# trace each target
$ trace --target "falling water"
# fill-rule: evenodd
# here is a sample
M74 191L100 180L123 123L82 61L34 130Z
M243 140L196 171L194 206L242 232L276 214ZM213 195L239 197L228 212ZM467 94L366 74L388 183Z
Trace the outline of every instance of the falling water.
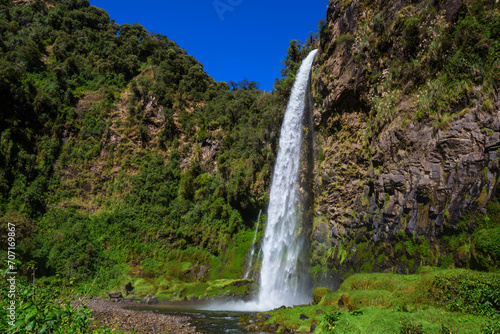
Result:
M301 275L301 271L298 267L299 254L303 245L300 235L300 223L298 219L297 207L299 198L297 182L302 139L302 120L306 102L306 95L311 67L317 50L313 50L303 61L297 74L285 114L279 142L279 149L275 166L271 189L267 223L262 247L263 257L260 278L260 284L258 304L264 308L272 308L284 305L288 306L310 302L311 296L307 288L307 275Z
M308 276L299 265L300 254L303 244L303 239L301 235L301 225L298 218L299 214L297 208L299 199L298 186L298 172L300 160L302 137L302 121L305 107L311 67L317 50L313 50L303 61L298 71L285 114L280 136L278 153L276 161L271 189L267 223L265 230L265 234L261 249L263 258L260 275L259 292L257 299L247 302L235 302L218 305L211 305L209 309L246 311L251 310L265 311L284 305L289 306L308 303L313 299L308 288Z
M244 278L248 278L252 266L254 254L255 254L255 245L258 232L259 228L260 219L262 210L260 210L258 216L257 223L256 227L252 244L251 248L249 265L248 266L247 270L244 276Z

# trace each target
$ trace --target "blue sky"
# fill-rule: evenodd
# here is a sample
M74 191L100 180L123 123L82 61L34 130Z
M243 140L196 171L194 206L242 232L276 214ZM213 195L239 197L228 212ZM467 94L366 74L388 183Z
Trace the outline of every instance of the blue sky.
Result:
M260 83L260 89L271 90L276 77L280 77L281 60L285 57L290 39L305 40L311 31L316 32L319 20L326 17L327 0L300 1L296 0L196 0L186 1L120 0L90 0L91 5L107 10L113 20L120 24L137 22L150 31L164 35L175 42L204 65L204 69L217 81L239 81L245 77Z

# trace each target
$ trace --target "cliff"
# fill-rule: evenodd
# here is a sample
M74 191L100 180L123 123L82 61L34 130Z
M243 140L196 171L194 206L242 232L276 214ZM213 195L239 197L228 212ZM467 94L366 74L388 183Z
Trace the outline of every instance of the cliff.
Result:
M349 272L393 271L400 273L412 273L421 265L468 267L478 269L497 269L500 262L498 207L498 192L500 133L500 64L499 55L500 19L499 4L494 1L354 1L330 1L326 22L321 32L319 56L312 77L315 128L317 132L316 195L312 249L312 261L318 279Z

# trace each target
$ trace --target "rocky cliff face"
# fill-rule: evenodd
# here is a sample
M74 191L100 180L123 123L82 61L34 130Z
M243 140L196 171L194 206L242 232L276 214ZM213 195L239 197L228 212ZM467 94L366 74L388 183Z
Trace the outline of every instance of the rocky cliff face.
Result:
M484 241L484 236L494 232L496 227L496 197L500 150L500 107L498 43L489 40L500 33L499 5L493 1L330 1L326 23L321 33L320 52L313 74L314 119L317 133L316 196L312 249L312 260L319 278L328 276L330 272L379 271L414 272L422 265L460 266L484 269L498 267L500 252L490 251L498 246Z

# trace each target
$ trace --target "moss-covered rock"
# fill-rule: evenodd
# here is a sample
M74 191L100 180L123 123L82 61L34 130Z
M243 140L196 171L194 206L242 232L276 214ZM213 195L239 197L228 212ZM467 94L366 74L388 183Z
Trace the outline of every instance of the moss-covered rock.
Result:
M324 296L331 292L332 291L328 288L324 287L318 287L314 289L313 294L313 304L318 304Z
M499 102L499 72L500 39L492 36L491 31L498 31L500 16L499 5L491 1L454 2L404 1L388 6L386 2L361 0L354 2L330 1L326 23L322 31L317 61L313 69L312 82L318 153L316 187L316 219L327 225L329 233L323 234L323 224L315 228L313 235L312 264L327 272L331 270L346 274L350 272L394 271L400 273L413 273L422 265L439 265L440 258L452 260L454 266L498 269L498 260L483 250L492 248L495 242L487 232L478 232L485 227L475 219L463 219L469 214L484 217L489 203L498 196L500 131ZM487 41L488 47L481 48L478 41ZM500 218L491 219L500 224Z

